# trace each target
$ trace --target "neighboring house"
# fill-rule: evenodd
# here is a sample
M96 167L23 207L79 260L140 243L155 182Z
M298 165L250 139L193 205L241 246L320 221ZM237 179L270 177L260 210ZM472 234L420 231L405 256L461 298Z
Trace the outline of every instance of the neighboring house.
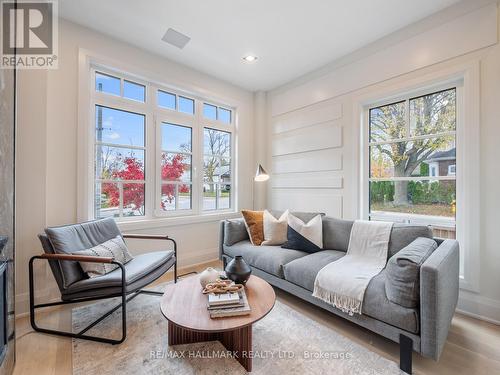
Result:
M210 183L217 182L221 184L221 189L224 190L230 190L231 174L230 165L225 165L227 166L220 166L215 168L214 173L215 180L210 182L206 181L204 184L204 191L206 191L210 190Z
M440 151L436 152L429 156L430 157L423 162L429 165L429 177L446 176L454 176L456 173L456 147L446 151Z

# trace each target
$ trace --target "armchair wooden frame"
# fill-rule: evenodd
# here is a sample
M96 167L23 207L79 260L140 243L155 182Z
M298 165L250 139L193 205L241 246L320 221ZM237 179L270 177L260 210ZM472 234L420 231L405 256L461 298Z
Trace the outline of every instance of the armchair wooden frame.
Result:
M127 333L126 320L126 304L140 294L145 294L158 296L162 296L163 292L152 291L141 289L127 292L126 287L126 271L124 265L110 257L101 257L67 254L43 254L31 257L29 264L29 286L30 322L34 331L48 334L94 341L112 344L119 344L125 341ZM108 263L117 265L121 271L121 292L104 296L83 298L61 301L47 303L35 304L34 274L33 267L34 261L39 259L53 261L80 261L98 263ZM35 310L41 308L107 299L117 297L121 297L121 302L116 306L102 315L77 333L44 328L40 327L36 324L36 319ZM120 308L122 313L122 333L121 338L115 339L88 335L84 334ZM167 236L163 235L133 234L123 234L122 238L157 240L166 240L173 243L173 247L175 260L174 265L174 282L177 283L177 244L175 240Z

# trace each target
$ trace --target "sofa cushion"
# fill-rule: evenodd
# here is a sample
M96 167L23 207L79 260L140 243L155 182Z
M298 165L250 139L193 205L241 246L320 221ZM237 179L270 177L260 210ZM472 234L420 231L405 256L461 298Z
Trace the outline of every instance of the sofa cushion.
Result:
M362 313L369 316L410 332L417 333L419 329L418 320L418 313L417 309L405 307L394 303L388 300L385 293L385 270L371 280L365 292L363 304ZM286 280L302 287L312 292L314 288L314 281L318 272L326 265L344 256L346 252L331 250L325 250L292 261L283 266Z
M387 297L385 293L386 271L384 270L371 280L365 292L362 309L362 313L391 325L416 334L419 332L419 316L418 309L414 308L408 308L392 302Z
M402 249L407 246L412 242L419 237L423 237L433 239L432 230L429 226L395 223L392 230L389 245L388 254L388 258L392 257L395 254Z
M103 243L121 234L113 218L106 218L77 224L47 228L45 231L55 252L61 254L71 254L77 251L88 249L95 246ZM84 278L85 275L78 262L68 261L61 261L60 264L64 287L67 287L73 283Z
M348 248L350 237L351 230L353 225L354 221L335 218L334 217L325 216L323 219L323 248L335 250L342 251L346 252Z
M386 268L386 276L385 291L388 299L393 302L406 307L417 307L420 300L420 268L423 263L437 247L436 241L427 238L419 237L412 242L389 259Z
M345 252L333 250L323 250L292 261L283 266L285 279L308 290L312 291L314 287L314 282L317 274L324 266L345 256Z
M241 218L239 219L224 220L224 244L230 246L238 242L249 239L248 233L245 224L244 219Z
M284 265L296 259L307 255L307 253L296 250L284 249L278 246L254 246L247 240L236 243L232 246L228 246L224 245L224 253L234 258L236 255L242 255L245 261L252 266L281 278L284 278L283 267Z

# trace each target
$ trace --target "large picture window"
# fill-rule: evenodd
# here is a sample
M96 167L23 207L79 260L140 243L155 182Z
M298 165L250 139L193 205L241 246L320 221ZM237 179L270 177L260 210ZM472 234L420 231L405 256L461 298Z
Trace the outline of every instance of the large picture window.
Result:
M93 91L91 107L95 115L92 120L94 129L94 217L136 218L206 213L231 210L234 206L232 191L234 183L232 140L234 136L234 112L226 106L206 104L207 98L200 98L152 83L145 82L97 68L92 70ZM207 112L208 105L213 108L214 116Z
M456 88L444 90L417 97L409 97L398 102L371 108L369 110L369 215L370 219L410 222L431 225L438 236L455 238L456 194L456 116Z

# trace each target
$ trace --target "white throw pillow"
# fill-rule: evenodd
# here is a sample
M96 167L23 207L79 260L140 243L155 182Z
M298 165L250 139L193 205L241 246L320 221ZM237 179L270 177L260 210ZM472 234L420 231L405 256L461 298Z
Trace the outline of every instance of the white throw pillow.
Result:
M103 243L88 249L72 253L75 255L84 255L98 257L111 257L116 261L125 264L133 259L133 258L128 249L121 236L119 235L114 238ZM118 267L116 264L108 263L80 262L78 263L91 279L109 273Z
M279 219L276 219L269 211L265 210L263 216L264 240L261 245L281 245L287 241L287 227L289 210L287 210L281 215Z
M318 215L311 219L307 224L298 218L291 214L288 215L287 242L281 247L313 253L322 250L323 246L322 221L321 215Z

